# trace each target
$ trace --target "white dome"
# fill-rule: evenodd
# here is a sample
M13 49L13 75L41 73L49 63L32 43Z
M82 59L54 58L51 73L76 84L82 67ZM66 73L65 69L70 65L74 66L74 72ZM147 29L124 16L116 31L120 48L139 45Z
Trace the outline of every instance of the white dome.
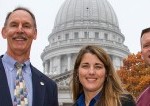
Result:
M87 24L90 24L90 26L101 27L104 23L108 30L108 26L110 26L114 28L112 29L117 29L119 30L118 20L114 11L112 7L107 0L66 0L63 4L59 10L59 11L55 19L55 22L53 32L57 32L58 30L62 30L70 28L73 28L78 26L78 28L81 27L87 26Z
M45 73L48 73L48 75L55 74L59 74L72 69L76 56L81 48L82 47L89 44L93 45L99 45L105 49L106 51L110 56L114 64L116 69L120 67L122 64L122 59L128 55L130 53L128 47L124 45L125 36L122 34L119 28L118 20L114 11L112 7L107 0L66 0L60 8L56 17L54 27L51 34L48 36L49 45L46 46L42 54L41 55L43 62Z

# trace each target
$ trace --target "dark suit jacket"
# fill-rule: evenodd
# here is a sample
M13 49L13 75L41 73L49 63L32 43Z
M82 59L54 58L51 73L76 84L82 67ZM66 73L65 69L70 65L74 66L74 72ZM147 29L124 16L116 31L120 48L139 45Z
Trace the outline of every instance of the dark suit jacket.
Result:
M124 99L126 98L121 98L121 100L122 106L136 106L135 102L132 96L130 95L124 95L128 98ZM76 102L71 106L78 106Z
M57 86L55 82L50 79L38 70L31 65L32 78L33 94L33 102L32 106L58 106L58 101ZM13 106L12 103L11 97L8 84L7 79L4 68L2 62L2 57L1 55L0 62L0 106ZM43 84L40 83L43 82Z

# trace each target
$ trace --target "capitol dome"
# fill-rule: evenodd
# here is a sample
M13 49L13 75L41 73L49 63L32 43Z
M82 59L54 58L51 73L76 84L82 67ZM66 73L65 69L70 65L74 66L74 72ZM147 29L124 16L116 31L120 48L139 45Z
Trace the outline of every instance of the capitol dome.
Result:
M114 11L112 7L107 0L66 0L66 2L64 2L59 11L55 20L54 30L52 31L56 32L59 30L76 28L80 28L87 27L87 25L93 28L93 27L98 28L103 28L103 27L119 31L119 29L118 20Z
M124 35L121 32L118 21L117 17L112 7L108 1L106 0L66 0L62 5L59 10L55 19L55 21L53 29L51 33L48 37L49 44L45 47L41 56L43 63L44 69L44 73L49 76L53 76L61 74L67 71L68 71L72 70L77 54L81 48L82 47L89 44L100 45L101 45L110 56L113 62L116 69L118 69L122 64L122 60L129 54L129 50L128 47L123 44L125 39Z

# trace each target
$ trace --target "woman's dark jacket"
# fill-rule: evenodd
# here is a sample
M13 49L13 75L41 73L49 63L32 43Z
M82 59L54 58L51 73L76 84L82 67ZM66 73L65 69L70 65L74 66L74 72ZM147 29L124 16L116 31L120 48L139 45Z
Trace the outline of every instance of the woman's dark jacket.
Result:
M122 97L121 100L122 106L136 106L135 102L132 96L128 94L129 95L125 95L125 97ZM78 106L76 102L71 106Z

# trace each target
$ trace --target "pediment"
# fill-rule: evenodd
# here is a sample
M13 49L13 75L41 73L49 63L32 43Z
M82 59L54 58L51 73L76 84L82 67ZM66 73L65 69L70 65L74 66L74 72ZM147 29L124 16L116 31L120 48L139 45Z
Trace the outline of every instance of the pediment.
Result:
M53 80L57 83L58 89L70 89L70 86L69 86L71 79L72 71L67 71L65 72L60 74L52 77L50 78Z

